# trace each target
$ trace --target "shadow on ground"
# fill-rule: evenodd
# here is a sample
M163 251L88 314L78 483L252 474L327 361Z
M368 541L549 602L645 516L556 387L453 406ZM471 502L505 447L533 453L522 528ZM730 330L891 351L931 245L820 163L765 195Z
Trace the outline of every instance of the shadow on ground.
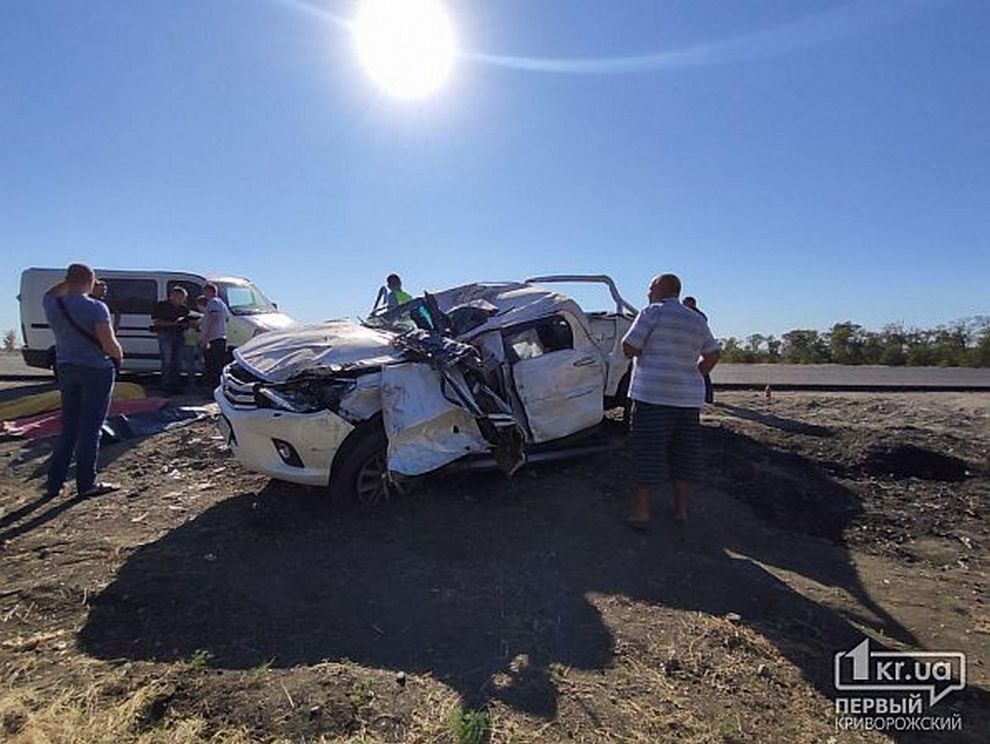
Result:
M801 434L808 436L821 437L832 436L834 432L828 427L809 423L741 406L720 402L715 402L714 407L739 418L755 422L790 433Z
M12 510L0 516L0 544L43 527L65 513L90 501L91 497L81 496L76 489L74 461L70 467L66 481L59 496L52 496L45 494L46 478L55 438L26 441L17 458L18 463L33 463L29 478L29 489L35 493L34 497ZM100 448L98 471L102 474L114 462L139 445L143 438L135 438L119 442L106 442L106 436Z
M864 592L844 547L833 540L857 508L856 497L806 463L800 480L818 478L828 498L805 500L805 510L833 498L839 505L818 537L784 532L753 516L743 503L707 485L692 522L683 532L661 519L653 533L633 534L617 519L629 484L627 459L610 454L578 465L546 469L506 482L497 475L438 481L423 493L374 512L332 509L311 493L273 483L260 492L235 495L134 554L105 591L95 598L79 644L94 657L170 661L189 658L200 648L212 653L212 666L246 670L271 660L280 668L346 658L366 666L432 675L458 692L467 705L478 707L494 697L531 714L550 718L557 711L557 691L549 673L551 663L596 671L612 664L616 639L589 595L620 595L656 605L722 616L732 612L770 641L826 696L832 696L832 653L854 647L863 637L851 622L866 622L907 643L915 639ZM719 481L734 482L758 469L770 493L793 492L795 462L783 477L782 455L738 434L708 428L706 447ZM789 569L857 596L873 617L846 617L797 593L759 563ZM497 688L489 682L496 673L508 674L512 683ZM974 690L973 706L986 706L988 696ZM529 657L525 667L510 663L522 654ZM780 525L787 511L769 514Z

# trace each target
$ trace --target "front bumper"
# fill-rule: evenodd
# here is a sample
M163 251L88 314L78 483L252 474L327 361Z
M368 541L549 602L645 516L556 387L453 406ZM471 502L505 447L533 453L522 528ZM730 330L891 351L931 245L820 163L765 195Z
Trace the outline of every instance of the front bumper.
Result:
M349 422L329 411L302 414L270 409L253 409L235 408L219 388L213 394L221 414L221 432L226 436L228 445L239 462L251 470L266 474L273 478L311 486L327 486L334 456L343 441L354 428ZM303 466L291 465L284 461L275 448L275 438L293 446ZM229 432L224 430L224 421L229 428Z

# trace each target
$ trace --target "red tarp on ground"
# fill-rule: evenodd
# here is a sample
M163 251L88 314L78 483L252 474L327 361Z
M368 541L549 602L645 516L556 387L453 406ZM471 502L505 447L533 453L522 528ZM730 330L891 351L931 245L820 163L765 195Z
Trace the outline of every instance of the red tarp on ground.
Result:
M22 437L29 439L40 439L58 435L61 431L61 411L53 411L37 415L9 421L0 422L0 431L3 435ZM108 416L127 415L159 410L168 403L168 399L159 397L128 400L116 400L112 402Z

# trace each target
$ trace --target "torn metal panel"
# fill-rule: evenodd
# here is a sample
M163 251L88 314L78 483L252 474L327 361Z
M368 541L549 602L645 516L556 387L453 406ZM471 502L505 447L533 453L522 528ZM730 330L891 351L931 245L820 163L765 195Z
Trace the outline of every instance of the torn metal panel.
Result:
M576 316L583 316L581 308L570 298L547 289L523 283L500 283L496 284L470 284L436 293L435 298L440 309L449 314L461 306L484 307L493 307L497 310L482 324L472 328L461 336L460 340L468 340L490 331L539 319L560 312L568 312Z
M525 447L526 438L524 428L515 420L514 416L506 414L493 414L476 420L485 438L489 443L492 456L498 466L506 475L511 476L526 462Z
M401 350L405 358L425 362L438 369L446 369L458 364L465 364L470 367L477 367L480 361L478 350L471 345L425 330L417 329L396 336L393 342L396 348Z
M352 422L359 422L370 418L381 410L381 372L375 372L362 375L355 379L353 388L341 398L339 405L338 412L342 417Z
M482 363L482 367L486 372L494 369L505 362L506 358L502 334L498 331L492 331L476 337L472 340L472 344L478 349Z
M388 469L405 475L418 475L436 469L468 454L486 452L489 446L479 429L474 416L462 407L451 402L442 392L445 386L440 372L423 363L407 363L383 368L381 375L381 393L383 420L388 442ZM456 369L448 373L455 384L464 385L464 379Z

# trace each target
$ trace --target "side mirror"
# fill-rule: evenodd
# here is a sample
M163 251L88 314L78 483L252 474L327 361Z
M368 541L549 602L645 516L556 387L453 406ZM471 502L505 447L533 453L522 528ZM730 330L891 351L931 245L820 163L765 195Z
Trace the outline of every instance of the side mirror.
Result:
M278 303L273 301L272 304L273 308L277 311L279 308L279 307Z

